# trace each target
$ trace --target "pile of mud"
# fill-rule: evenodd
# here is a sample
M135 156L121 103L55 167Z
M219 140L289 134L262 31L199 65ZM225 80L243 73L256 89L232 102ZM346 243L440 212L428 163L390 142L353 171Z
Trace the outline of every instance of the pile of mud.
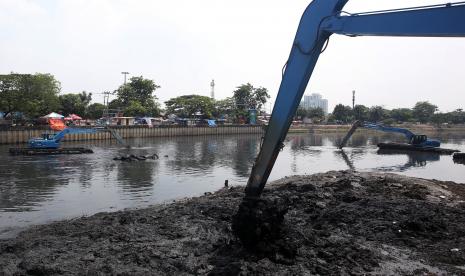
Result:
M175 203L143 209L107 213L35 227L22 233L15 239L0 241L0 274L30 274L34 275L79 274L98 275L105 274L148 275L272 275L317 275L390 274L400 275L465 274L465 187L456 183L425 180L390 174L362 173L344 171L305 176L284 178L268 186L263 197L270 202L275 202L277 211L285 210L279 235L271 244L261 243L260 250L246 249L234 235L231 227L233 218L243 197L243 186L224 189L216 193Z

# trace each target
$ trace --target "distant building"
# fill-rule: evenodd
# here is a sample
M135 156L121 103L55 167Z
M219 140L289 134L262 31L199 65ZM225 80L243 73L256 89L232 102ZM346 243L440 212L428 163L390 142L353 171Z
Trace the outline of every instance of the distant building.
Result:
M324 114L328 114L328 100L322 98L322 95L315 93L314 93L310 95L304 95L303 99L300 104L303 108L307 109L316 108L321 108L326 113Z

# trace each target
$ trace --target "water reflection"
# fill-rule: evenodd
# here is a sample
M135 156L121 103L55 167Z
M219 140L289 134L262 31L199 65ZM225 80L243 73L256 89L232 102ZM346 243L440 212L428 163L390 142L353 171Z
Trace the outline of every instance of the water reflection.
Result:
M340 151L334 151L335 155L339 155L342 160L346 163L347 167L351 170L355 170L355 167L351 159L344 150L341 149Z
M19 162L11 162L2 166L2 175L0 183L0 210L18 211L33 210L36 205L45 200L51 198L58 188L68 183L68 179L62 176L66 173L66 170L60 170L56 168L59 166L69 167L71 165L56 157L49 157L38 160L33 160L29 157L27 161L16 160ZM27 166L28 162L33 162L35 166Z
M440 161L440 154L432 152L421 152L405 151L397 150L381 149L376 152L380 155L404 155L408 157L408 161L404 164L395 166L378 168L379 170L390 171L401 171L399 172L405 171L412 167L425 167L429 162L433 162Z
M232 158L233 162L232 167L234 169L235 175L240 176L245 178L249 176L250 171L253 164L257 155L258 155L259 143L258 143L261 139L261 137L257 136L255 137L251 137L243 139L237 139L236 145L236 149L232 149Z
M215 162L215 150L218 146L217 144L218 140L210 141L203 137L199 139L195 139L195 137L188 137L194 139L184 139L173 142L172 146L174 150L169 156L170 157L168 165L174 170L181 171L188 173L193 170L195 171L199 169L209 172L211 168Z
M313 156L318 154L321 153L321 149L320 149L316 147L320 147L324 145L324 140L322 135L317 135L311 134L313 135L306 135L292 136L287 139L287 142L290 143L290 147L291 151L297 154L309 154Z
M133 164L130 162L121 162L116 166L117 173L117 177L118 185L124 190L122 191L131 192L150 191L152 186L154 185L153 177L157 172L158 168L158 164L157 160L148 160L144 161L140 161L136 162L138 164Z

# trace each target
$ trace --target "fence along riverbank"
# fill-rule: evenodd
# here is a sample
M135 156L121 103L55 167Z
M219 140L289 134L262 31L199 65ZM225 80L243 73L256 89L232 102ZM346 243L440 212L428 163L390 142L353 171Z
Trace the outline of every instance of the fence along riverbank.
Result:
M233 126L203 127L181 127L177 126L163 127L155 127L151 128L144 126L129 126L113 127L123 139L133 138L158 137L195 136L210 135L250 134L263 134L264 130L263 126L231 125ZM31 137L40 137L44 133L54 133L56 132L44 127L14 127L0 130L0 144L17 144L26 143ZM113 139L110 133L104 132L99 133L85 134L73 134L67 135L64 139L64 141L79 141L102 140Z

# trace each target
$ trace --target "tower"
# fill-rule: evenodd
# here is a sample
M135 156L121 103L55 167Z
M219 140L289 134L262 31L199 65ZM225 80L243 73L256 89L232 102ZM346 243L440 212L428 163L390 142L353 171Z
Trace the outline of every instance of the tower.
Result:
M214 99L215 97L214 93L215 83L213 78L210 84L211 88L211 98Z
M353 90L352 93L352 109L354 109L355 103L355 90Z

